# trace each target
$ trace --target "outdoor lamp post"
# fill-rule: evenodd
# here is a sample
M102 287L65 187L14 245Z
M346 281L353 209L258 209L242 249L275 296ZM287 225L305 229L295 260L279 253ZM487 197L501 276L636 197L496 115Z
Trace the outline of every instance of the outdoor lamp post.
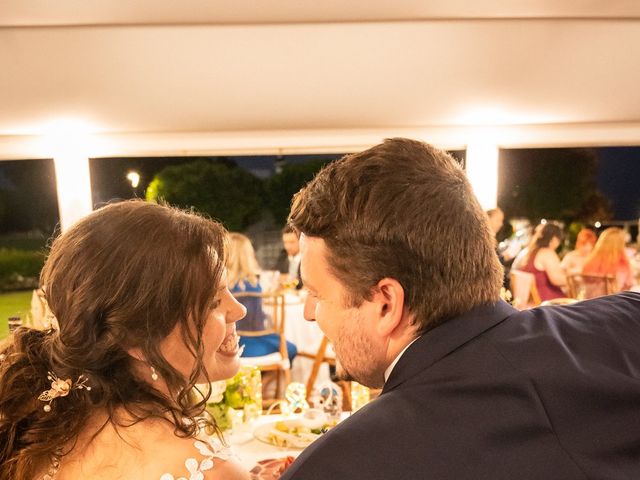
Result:
M133 190L134 196L137 196L137 190L136 190L139 184L140 180L140 174L136 171L129 171L126 176L127 180L129 180Z

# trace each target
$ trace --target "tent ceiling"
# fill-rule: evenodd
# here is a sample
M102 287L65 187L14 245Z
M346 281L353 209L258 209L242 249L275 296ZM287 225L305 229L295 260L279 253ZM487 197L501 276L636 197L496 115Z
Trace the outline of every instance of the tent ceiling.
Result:
M601 143L640 142L640 2L526 1L506 7L502 1L418 1L244 1L232 2L147 0L134 2L4 0L0 20L0 157L11 155L9 146L18 136L43 134L59 119L83 122L90 131L112 135L216 135L247 132L281 132L278 142L298 132L377 132L417 131L427 138L430 132L491 126L532 131L525 143L541 129L566 128L581 132L586 143L596 130Z

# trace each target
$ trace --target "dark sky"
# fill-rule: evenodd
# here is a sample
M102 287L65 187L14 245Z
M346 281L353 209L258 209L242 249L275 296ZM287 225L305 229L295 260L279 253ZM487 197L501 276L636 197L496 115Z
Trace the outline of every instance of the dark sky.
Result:
M596 180L599 188L613 203L614 211L614 219L619 220L637 220L640 216L640 147L612 147L597 149L599 160L599 168Z
M53 162L49 159L26 161L0 161L0 228L0 232L21 231L37 228L47 230L57 223L57 214ZM596 179L598 187L612 201L615 220L637 220L640 216L640 147L612 147L595 149L599 160L599 167ZM195 160L191 158L170 158L96 159L91 161L91 171L94 202L98 203L116 197L127 198L133 196L133 192L125 177L129 169L139 170L142 175L142 183L136 194L142 197L144 189L155 173L165 166ZM272 174L275 170L275 164L283 160L273 156L249 156L233 158L225 157L225 161L232 161L262 177ZM287 163L300 163L310 158L331 157L336 158L341 155L299 155L285 157ZM460 159L464 159L464 152L451 152Z

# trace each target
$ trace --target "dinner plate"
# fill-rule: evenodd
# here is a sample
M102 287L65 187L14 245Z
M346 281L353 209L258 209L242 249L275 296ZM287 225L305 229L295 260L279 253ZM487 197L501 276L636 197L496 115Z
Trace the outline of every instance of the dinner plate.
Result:
M254 437L261 441L275 446L294 449L304 449L314 441L319 438L322 434L306 433L290 433L281 431L276 428L276 422L270 422L259 426L254 431Z

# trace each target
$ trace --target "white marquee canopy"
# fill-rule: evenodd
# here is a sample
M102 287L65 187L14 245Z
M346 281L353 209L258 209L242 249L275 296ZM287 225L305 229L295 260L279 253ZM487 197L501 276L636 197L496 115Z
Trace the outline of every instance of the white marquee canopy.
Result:
M239 1L193 0L133 0L127 3L110 0L3 0L0 10L0 159L55 158L63 227L91 209L87 158L99 156L322 153L363 149L389 136L417 137L446 148L467 148L468 172L485 206L495 202L496 159L498 147L618 145L640 145L640 3L635 0L523 0L518 2L453 0L341 1L281 0Z

